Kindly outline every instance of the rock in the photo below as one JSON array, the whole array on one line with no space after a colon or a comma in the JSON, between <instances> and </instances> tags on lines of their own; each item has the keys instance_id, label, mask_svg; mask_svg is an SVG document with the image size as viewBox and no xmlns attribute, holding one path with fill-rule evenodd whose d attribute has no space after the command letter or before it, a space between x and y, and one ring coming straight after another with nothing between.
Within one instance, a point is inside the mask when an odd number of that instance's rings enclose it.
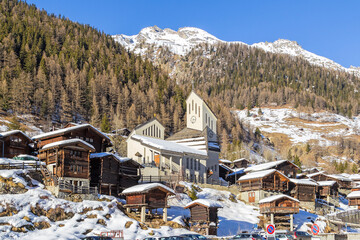
<instances>
[{"instance_id":1,"label":"rock","mask_svg":"<svg viewBox=\"0 0 360 240\"><path fill-rule=\"evenodd\" d=\"M87 229L86 231L81 234L86 235L92 231L94 229Z\"/></svg>"},{"instance_id":2,"label":"rock","mask_svg":"<svg viewBox=\"0 0 360 240\"><path fill-rule=\"evenodd\" d=\"M83 209L79 214L85 214L90 211L94 209L87 207Z\"/></svg>"},{"instance_id":3,"label":"rock","mask_svg":"<svg viewBox=\"0 0 360 240\"><path fill-rule=\"evenodd\" d=\"M42 221L40 222L36 222L34 223L34 227L38 229L46 229L51 227L50 223L46 221Z\"/></svg>"},{"instance_id":4,"label":"rock","mask_svg":"<svg viewBox=\"0 0 360 240\"><path fill-rule=\"evenodd\" d=\"M54 222L59 221L66 220L72 218L74 215L74 213L70 212L65 212L65 210L59 207L58 207L54 209L52 208L47 211L46 216L47 217L52 221Z\"/></svg>"},{"instance_id":5,"label":"rock","mask_svg":"<svg viewBox=\"0 0 360 240\"><path fill-rule=\"evenodd\" d=\"M104 217L109 220L111 217L111 215L110 214L106 214Z\"/></svg>"},{"instance_id":6,"label":"rock","mask_svg":"<svg viewBox=\"0 0 360 240\"><path fill-rule=\"evenodd\" d=\"M28 222L31 222L31 219L29 217L25 216L22 218Z\"/></svg>"},{"instance_id":7,"label":"rock","mask_svg":"<svg viewBox=\"0 0 360 240\"><path fill-rule=\"evenodd\" d=\"M125 228L129 228L133 223L132 221L127 221L125 225Z\"/></svg>"},{"instance_id":8,"label":"rock","mask_svg":"<svg viewBox=\"0 0 360 240\"><path fill-rule=\"evenodd\" d=\"M148 228L145 224L141 223L139 223L141 229L143 230L147 230Z\"/></svg>"},{"instance_id":9,"label":"rock","mask_svg":"<svg viewBox=\"0 0 360 240\"><path fill-rule=\"evenodd\" d=\"M97 222L97 224L102 224L100 225L106 226L106 223L104 219L99 219Z\"/></svg>"},{"instance_id":10,"label":"rock","mask_svg":"<svg viewBox=\"0 0 360 240\"><path fill-rule=\"evenodd\" d=\"M66 225L64 224L59 224L58 227L64 227Z\"/></svg>"},{"instance_id":11,"label":"rock","mask_svg":"<svg viewBox=\"0 0 360 240\"><path fill-rule=\"evenodd\" d=\"M97 218L97 214L88 214L86 217L90 219Z\"/></svg>"}]
</instances>

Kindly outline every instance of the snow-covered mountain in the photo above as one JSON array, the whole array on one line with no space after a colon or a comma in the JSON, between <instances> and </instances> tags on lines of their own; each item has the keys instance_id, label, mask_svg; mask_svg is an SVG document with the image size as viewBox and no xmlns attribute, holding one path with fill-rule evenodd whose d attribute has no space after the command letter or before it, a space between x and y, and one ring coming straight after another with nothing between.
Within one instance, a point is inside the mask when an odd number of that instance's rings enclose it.
<instances>
[{"instance_id":1,"label":"snow-covered mountain","mask_svg":"<svg viewBox=\"0 0 360 240\"><path fill-rule=\"evenodd\" d=\"M303 49L297 42L283 39L280 39L272 43L268 42L262 42L249 45L242 42L228 42L221 40L201 29L192 27L187 27L181 28L176 31L166 28L165 30L155 26L142 29L137 35L129 36L122 34L112 36L115 40L130 50L142 55L149 51L154 46L154 50L160 47L167 47L172 53L184 56L194 48L200 44L215 44L220 42L234 44L244 44L253 47L259 48L269 52L280 54L287 54L293 56L300 57L308 61L309 63L327 68L353 73L358 76L360 76L360 67L354 67L346 68L335 62L327 58L315 54Z\"/></svg>"}]
</instances>

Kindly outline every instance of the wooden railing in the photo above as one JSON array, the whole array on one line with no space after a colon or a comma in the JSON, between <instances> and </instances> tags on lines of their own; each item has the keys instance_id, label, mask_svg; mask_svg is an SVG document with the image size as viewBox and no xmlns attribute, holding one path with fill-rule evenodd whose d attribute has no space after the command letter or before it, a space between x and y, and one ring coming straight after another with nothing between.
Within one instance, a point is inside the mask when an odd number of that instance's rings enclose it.
<instances>
[{"instance_id":1,"label":"wooden railing","mask_svg":"<svg viewBox=\"0 0 360 240\"><path fill-rule=\"evenodd\" d=\"M203 178L200 178L199 180L196 178L188 178L184 176L178 176L174 175L176 176L141 176L139 180L139 183L143 183L160 182L175 182L182 181L195 183L200 184L205 184L205 182ZM226 182L211 178L207 180L206 184L215 185L225 186L227 187L229 186L229 182Z\"/></svg>"},{"instance_id":2,"label":"wooden railing","mask_svg":"<svg viewBox=\"0 0 360 240\"><path fill-rule=\"evenodd\" d=\"M12 163L0 164L0 169L9 169L7 170L14 169L24 169L33 170L37 171L40 170L40 167L43 163L39 161L33 162L25 162L25 161L21 163Z\"/></svg>"},{"instance_id":3,"label":"wooden railing","mask_svg":"<svg viewBox=\"0 0 360 240\"><path fill-rule=\"evenodd\" d=\"M293 207L260 207L260 213L281 213L286 214L293 213L297 213L299 212L299 208Z\"/></svg>"},{"instance_id":4,"label":"wooden railing","mask_svg":"<svg viewBox=\"0 0 360 240\"><path fill-rule=\"evenodd\" d=\"M80 194L98 194L98 192L97 187L96 187L76 186L72 184L67 181L63 180L58 180L59 191L60 190L65 190L69 191L73 193Z\"/></svg>"}]
</instances>

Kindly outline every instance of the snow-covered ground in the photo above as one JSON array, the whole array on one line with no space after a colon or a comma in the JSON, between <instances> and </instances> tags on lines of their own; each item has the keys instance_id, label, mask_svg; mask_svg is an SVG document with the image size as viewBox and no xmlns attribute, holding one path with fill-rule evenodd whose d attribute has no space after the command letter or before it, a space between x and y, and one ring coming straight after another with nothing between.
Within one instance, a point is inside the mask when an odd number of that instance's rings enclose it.
<instances>
[{"instance_id":1,"label":"snow-covered ground","mask_svg":"<svg viewBox=\"0 0 360 240\"><path fill-rule=\"evenodd\" d=\"M250 110L250 115L249 117L246 109L237 111L235 112L239 118L244 124L245 126L249 125L255 129L258 127L262 132L273 133L279 133L287 135L293 143L306 143L311 140L315 140L319 141L319 144L323 146L330 146L336 143L329 139L333 137L344 137L360 133L360 117L358 116L351 119L345 117L337 114L326 112L320 112L311 114L299 112L297 110L289 108L261 108L262 114L258 114L259 108L254 108Z\"/></svg>"}]
</instances>

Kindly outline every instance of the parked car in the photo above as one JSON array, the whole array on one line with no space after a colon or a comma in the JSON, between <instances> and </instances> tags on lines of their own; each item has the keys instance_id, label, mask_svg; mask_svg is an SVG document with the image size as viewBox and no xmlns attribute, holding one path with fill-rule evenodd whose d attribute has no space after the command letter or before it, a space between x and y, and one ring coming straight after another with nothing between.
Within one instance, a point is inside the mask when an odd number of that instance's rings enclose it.
<instances>
[{"instance_id":1,"label":"parked car","mask_svg":"<svg viewBox=\"0 0 360 240\"><path fill-rule=\"evenodd\" d=\"M191 238L184 236L170 236L168 237L149 237L142 239L145 240L192 240Z\"/></svg>"},{"instance_id":2,"label":"parked car","mask_svg":"<svg viewBox=\"0 0 360 240\"><path fill-rule=\"evenodd\" d=\"M84 240L109 240L113 239L111 237L101 236L88 236L81 239Z\"/></svg>"},{"instance_id":3,"label":"parked car","mask_svg":"<svg viewBox=\"0 0 360 240\"><path fill-rule=\"evenodd\" d=\"M312 239L312 235L311 235L308 233L304 231L295 231L294 233L293 231L294 239L299 240L310 240Z\"/></svg>"},{"instance_id":4,"label":"parked car","mask_svg":"<svg viewBox=\"0 0 360 240\"><path fill-rule=\"evenodd\" d=\"M290 233L275 233L275 236L276 240L293 240L294 238L292 234Z\"/></svg>"},{"instance_id":5,"label":"parked car","mask_svg":"<svg viewBox=\"0 0 360 240\"><path fill-rule=\"evenodd\" d=\"M206 237L199 234L183 234L179 236L184 237L188 237L193 240L207 240L207 239Z\"/></svg>"},{"instance_id":6,"label":"parked car","mask_svg":"<svg viewBox=\"0 0 360 240\"><path fill-rule=\"evenodd\" d=\"M242 233L238 234L231 239L251 240L263 240L264 238L258 233Z\"/></svg>"}]
</instances>

